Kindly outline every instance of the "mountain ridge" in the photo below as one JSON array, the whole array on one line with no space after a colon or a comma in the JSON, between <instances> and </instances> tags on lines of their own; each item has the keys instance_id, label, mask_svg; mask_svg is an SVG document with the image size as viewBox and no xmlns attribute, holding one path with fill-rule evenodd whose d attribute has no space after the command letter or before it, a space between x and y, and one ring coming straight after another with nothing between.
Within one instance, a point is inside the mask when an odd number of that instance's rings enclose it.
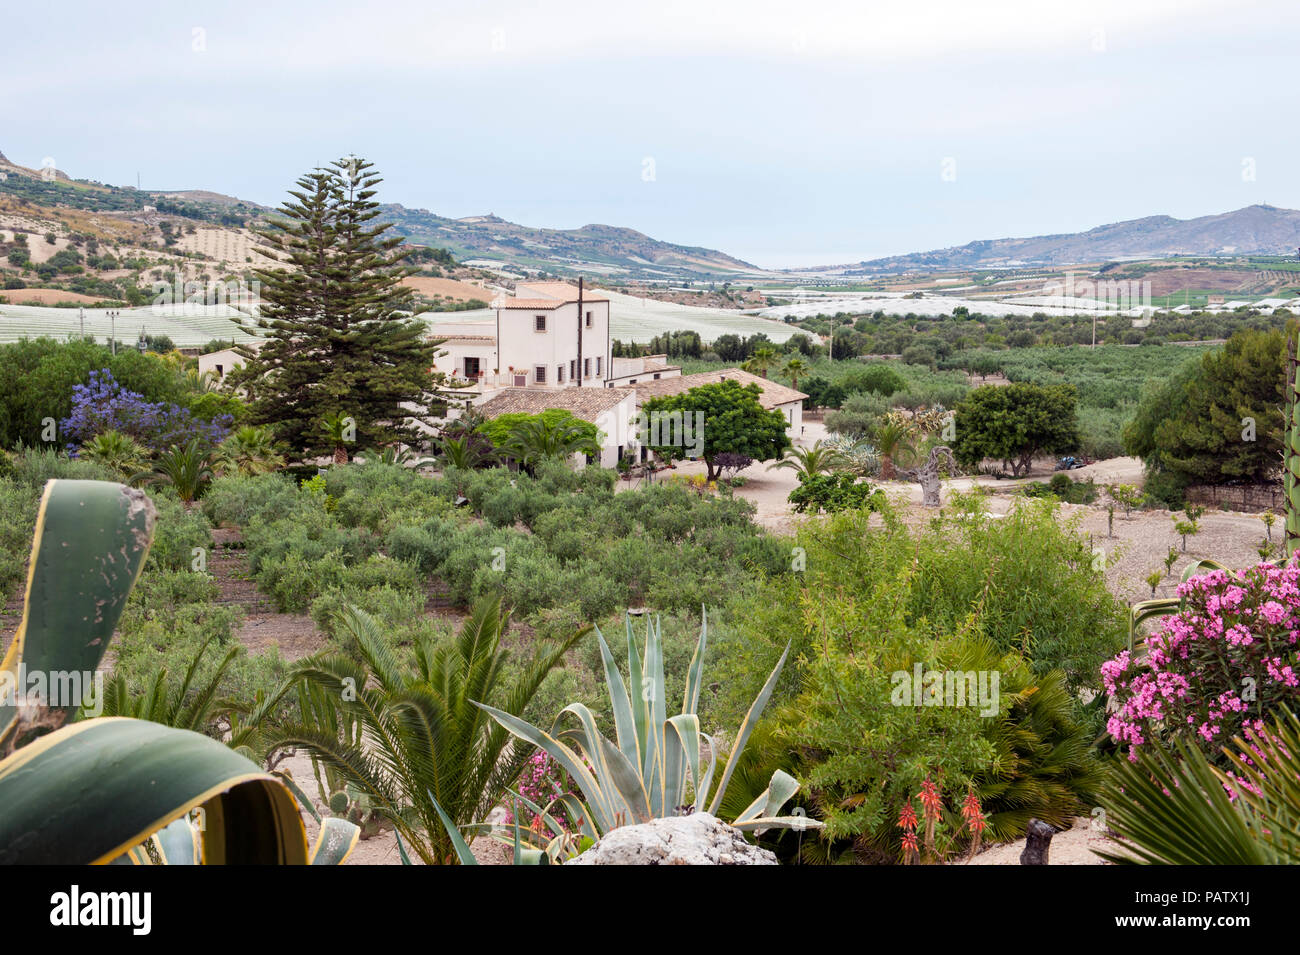
<instances>
[{"instance_id":1,"label":"mountain ridge","mask_svg":"<svg viewBox=\"0 0 1300 955\"><path fill-rule=\"evenodd\" d=\"M1174 255L1294 255L1300 247L1300 211L1256 203L1233 211L1183 219L1165 215L1154 215L1100 225L1082 232L977 240L958 246L872 259L848 264L795 269L799 272L838 270L848 275L908 271L935 271L1025 265L1057 266L1109 260L1162 258Z\"/></svg>"}]
</instances>

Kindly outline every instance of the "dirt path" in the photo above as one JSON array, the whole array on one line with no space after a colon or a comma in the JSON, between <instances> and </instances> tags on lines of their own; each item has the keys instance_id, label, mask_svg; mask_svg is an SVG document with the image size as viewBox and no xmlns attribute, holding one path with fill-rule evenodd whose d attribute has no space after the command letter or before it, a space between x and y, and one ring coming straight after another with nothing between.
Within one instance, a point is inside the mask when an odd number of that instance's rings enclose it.
<instances>
[{"instance_id":1,"label":"dirt path","mask_svg":"<svg viewBox=\"0 0 1300 955\"><path fill-rule=\"evenodd\" d=\"M309 615L279 613L269 599L258 591L248 573L247 558L238 529L218 528L213 531L214 546L208 568L221 588L217 603L239 606L245 614L237 636L252 655L263 651L277 645L286 660L296 660L316 652L325 647L326 639Z\"/></svg>"}]
</instances>

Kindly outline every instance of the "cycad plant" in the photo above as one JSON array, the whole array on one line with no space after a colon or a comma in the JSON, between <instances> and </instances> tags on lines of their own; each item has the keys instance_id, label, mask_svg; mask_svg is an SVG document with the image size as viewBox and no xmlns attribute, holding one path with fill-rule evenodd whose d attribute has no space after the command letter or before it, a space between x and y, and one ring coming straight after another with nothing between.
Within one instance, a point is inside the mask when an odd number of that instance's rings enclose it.
<instances>
[{"instance_id":1,"label":"cycad plant","mask_svg":"<svg viewBox=\"0 0 1300 955\"><path fill-rule=\"evenodd\" d=\"M1119 760L1102 798L1108 827L1116 834L1119 851L1099 853L1112 862L1177 865L1271 865L1300 863L1300 719L1284 709L1272 722L1246 739L1238 738L1224 750L1232 764L1230 769L1218 769L1198 747L1181 740L1168 747L1155 740L1145 745L1138 763Z\"/></svg>"},{"instance_id":2,"label":"cycad plant","mask_svg":"<svg viewBox=\"0 0 1300 955\"><path fill-rule=\"evenodd\" d=\"M402 839L428 864L446 863L454 859L454 845L438 814L435 799L459 826L487 817L518 778L530 754L528 747L512 745L509 734L472 701L492 701L497 712L513 717L523 712L548 674L587 631L582 630L535 653L522 667L507 667L507 654L500 646L509 621L497 598L485 598L476 605L455 639L441 642L428 637L416 643L413 666L400 665L372 617L360 610L348 607L339 618L340 628L354 638L362 663L334 652L301 661L291 673L314 708L309 719L271 734L270 748L299 747L327 767L375 812L389 818Z\"/></svg>"},{"instance_id":3,"label":"cycad plant","mask_svg":"<svg viewBox=\"0 0 1300 955\"><path fill-rule=\"evenodd\" d=\"M484 703L481 709L522 740L545 751L570 775L582 793L582 802L570 794L556 798L570 819L577 820L581 835L596 840L617 827L696 811L717 814L749 737L773 691L788 652L787 647L751 707L735 737L730 756L715 787L714 780L718 747L714 740L702 732L697 709L703 681L703 667L707 638L707 621L702 621L698 643L688 670L681 713L668 716L660 623L648 618L644 654L638 655L630 618L627 623L628 680L625 684L611 651L597 628L616 736L614 742L602 735L590 710L582 703L572 703L559 712L549 733L515 715ZM780 810L799 788L796 779L777 769L764 790L731 822L738 828L760 832L770 828L790 827L809 828L821 825L802 816L780 817ZM528 805L541 816L550 833L530 833L531 838L552 849L564 835L544 806ZM568 715L578 724L562 729Z\"/></svg>"},{"instance_id":4,"label":"cycad plant","mask_svg":"<svg viewBox=\"0 0 1300 955\"><path fill-rule=\"evenodd\" d=\"M184 446L174 446L159 454L151 471L142 472L132 477L132 483L163 484L172 486L182 501L188 504L198 499L214 477L214 453L203 445L198 438L193 438Z\"/></svg>"},{"instance_id":5,"label":"cycad plant","mask_svg":"<svg viewBox=\"0 0 1300 955\"><path fill-rule=\"evenodd\" d=\"M782 459L770 465L767 470L782 469L789 469L794 471L800 482L818 474L829 473L845 462L837 449L818 440L809 448L789 448Z\"/></svg>"},{"instance_id":6,"label":"cycad plant","mask_svg":"<svg viewBox=\"0 0 1300 955\"><path fill-rule=\"evenodd\" d=\"M207 731L217 717L235 707L217 697L221 682L230 665L242 651L241 646L233 646L228 649L209 677L200 685L195 682L200 668L215 636L204 641L179 682L172 680L165 668L158 669L151 680L136 693L120 672L105 686L102 704L104 717L130 717L203 733Z\"/></svg>"},{"instance_id":7,"label":"cycad plant","mask_svg":"<svg viewBox=\"0 0 1300 955\"><path fill-rule=\"evenodd\" d=\"M224 472L252 476L273 472L284 466L285 458L276 449L274 437L269 427L246 426L241 427L228 436L219 447L217 454L218 465Z\"/></svg>"},{"instance_id":8,"label":"cycad plant","mask_svg":"<svg viewBox=\"0 0 1300 955\"><path fill-rule=\"evenodd\" d=\"M129 436L118 431L110 429L92 438L81 447L79 456L104 467L122 479L126 479L147 467L149 451Z\"/></svg>"}]
</instances>

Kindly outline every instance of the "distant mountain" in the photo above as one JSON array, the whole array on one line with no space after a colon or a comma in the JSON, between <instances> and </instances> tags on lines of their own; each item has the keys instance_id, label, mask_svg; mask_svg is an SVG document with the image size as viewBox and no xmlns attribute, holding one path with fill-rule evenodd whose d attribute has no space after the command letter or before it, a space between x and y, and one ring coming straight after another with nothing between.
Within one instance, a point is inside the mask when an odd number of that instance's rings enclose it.
<instances>
[{"instance_id":1,"label":"distant mountain","mask_svg":"<svg viewBox=\"0 0 1300 955\"><path fill-rule=\"evenodd\" d=\"M1183 220L1167 216L1153 216L1105 225L1080 233L974 241L962 246L865 261L855 264L829 267L852 273L928 272L1026 264L1058 266L1118 259L1158 258L1172 255L1295 254L1300 244L1300 211L1255 204L1232 212Z\"/></svg>"},{"instance_id":2,"label":"distant mountain","mask_svg":"<svg viewBox=\"0 0 1300 955\"><path fill-rule=\"evenodd\" d=\"M591 272L612 277L681 278L723 274L761 272L755 266L715 250L673 244L656 240L629 228L592 224L569 230L535 228L512 223L494 215L451 219L423 210L412 210L400 205L384 205L381 215L412 243L447 248L460 261L491 260L555 272Z\"/></svg>"}]
</instances>

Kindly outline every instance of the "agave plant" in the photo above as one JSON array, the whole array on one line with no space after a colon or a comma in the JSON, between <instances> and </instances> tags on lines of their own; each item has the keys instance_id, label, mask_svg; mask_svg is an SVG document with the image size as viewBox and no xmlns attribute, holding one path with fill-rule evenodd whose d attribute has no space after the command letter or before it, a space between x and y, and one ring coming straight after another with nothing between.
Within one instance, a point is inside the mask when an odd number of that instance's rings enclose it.
<instances>
[{"instance_id":1,"label":"agave plant","mask_svg":"<svg viewBox=\"0 0 1300 955\"><path fill-rule=\"evenodd\" d=\"M269 428L246 425L236 430L223 441L217 452L217 466L225 472L249 476L254 476L275 471L284 466L286 458L276 450L274 436Z\"/></svg>"},{"instance_id":2,"label":"agave plant","mask_svg":"<svg viewBox=\"0 0 1300 955\"><path fill-rule=\"evenodd\" d=\"M158 455L152 471L141 472L132 477L132 483L163 484L172 486L182 501L188 504L196 500L214 477L214 454L196 438L191 439L184 447L174 446Z\"/></svg>"},{"instance_id":3,"label":"agave plant","mask_svg":"<svg viewBox=\"0 0 1300 955\"><path fill-rule=\"evenodd\" d=\"M871 477L876 475L880 468L880 456L870 441L862 437L853 437L845 435L825 440L824 446L832 450L841 461L841 467L859 477Z\"/></svg>"},{"instance_id":4,"label":"agave plant","mask_svg":"<svg viewBox=\"0 0 1300 955\"><path fill-rule=\"evenodd\" d=\"M584 799L567 794L556 799L571 819L577 820L581 834L595 841L619 826L695 811L717 814L748 739L774 689L790 647L783 652L736 735L728 762L714 787L717 746L701 729L697 709L703 681L703 664L707 640L707 620L702 620L699 639L689 668L681 713L668 717L660 622L648 619L644 653L639 657L630 618L627 623L628 683L624 681L604 637L597 631L616 734L613 742L600 733L593 714L583 703L570 704L559 713L549 733L513 714L480 702L478 706L520 739L547 752L575 781ZM812 828L821 824L802 816L781 817L777 814L799 788L796 779L777 769L766 788L731 823L737 828L759 832L772 828ZM557 838L563 831L546 809L525 801ZM555 839L529 833L554 851ZM578 725L562 730L566 715L574 717Z\"/></svg>"},{"instance_id":5,"label":"agave plant","mask_svg":"<svg viewBox=\"0 0 1300 955\"><path fill-rule=\"evenodd\" d=\"M137 862L153 836L200 808L205 821L198 844L204 863L307 863L309 856L303 825L292 795L283 782L231 748L200 733L136 719L103 717L69 723L84 701L68 689L71 675L94 676L150 548L156 514L143 492L108 482L55 480L47 483L38 514L22 619L0 670L0 864L71 864ZM46 674L46 690L34 693L22 677ZM54 694L54 676L60 676L60 693Z\"/></svg>"},{"instance_id":6,"label":"agave plant","mask_svg":"<svg viewBox=\"0 0 1300 955\"><path fill-rule=\"evenodd\" d=\"M125 479L138 472L147 465L149 451L129 436L118 431L110 429L90 439L80 449L79 456L102 466L120 477Z\"/></svg>"},{"instance_id":7,"label":"agave plant","mask_svg":"<svg viewBox=\"0 0 1300 955\"><path fill-rule=\"evenodd\" d=\"M1231 770L1218 769L1197 747L1180 740L1170 749L1154 741L1143 747L1141 761L1135 764L1120 760L1102 796L1109 828L1117 835L1119 851L1098 853L1112 862L1183 865L1257 865L1300 864L1300 720L1285 710L1274 716L1273 725L1245 739L1237 738L1226 752L1232 764Z\"/></svg>"}]
</instances>

